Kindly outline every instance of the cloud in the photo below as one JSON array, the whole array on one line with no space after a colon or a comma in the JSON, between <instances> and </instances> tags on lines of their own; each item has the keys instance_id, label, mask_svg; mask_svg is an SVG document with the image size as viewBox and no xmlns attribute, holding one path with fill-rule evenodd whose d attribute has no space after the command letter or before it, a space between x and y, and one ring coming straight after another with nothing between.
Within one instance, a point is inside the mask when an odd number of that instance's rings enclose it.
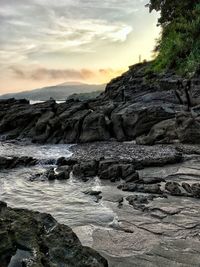
<instances>
[{"instance_id":1,"label":"cloud","mask_svg":"<svg viewBox=\"0 0 200 267\"><path fill-rule=\"evenodd\" d=\"M156 20L151 14L148 18L148 11L144 6L148 0L106 0L102 1L96 0L0 0L0 63L0 76L1 82L12 79L14 89L16 80L18 82L24 79L27 85L29 81L39 82L40 81L52 81L66 79L96 81L103 81L120 74L122 67L132 63L128 62L137 55L142 53L148 45L145 42L147 36L148 42L156 24Z\"/></svg>"},{"instance_id":2,"label":"cloud","mask_svg":"<svg viewBox=\"0 0 200 267\"><path fill-rule=\"evenodd\" d=\"M81 81L91 81L95 80L100 81L107 81L116 76L122 73L125 70L114 70L110 68L104 69L90 70L92 69L82 69L78 70L72 69L57 69L37 68L29 70L28 70L24 68L14 67L14 66L10 68L15 78L23 80L39 81L46 80L50 81L51 80L59 80L74 81L72 80Z\"/></svg>"}]
</instances>

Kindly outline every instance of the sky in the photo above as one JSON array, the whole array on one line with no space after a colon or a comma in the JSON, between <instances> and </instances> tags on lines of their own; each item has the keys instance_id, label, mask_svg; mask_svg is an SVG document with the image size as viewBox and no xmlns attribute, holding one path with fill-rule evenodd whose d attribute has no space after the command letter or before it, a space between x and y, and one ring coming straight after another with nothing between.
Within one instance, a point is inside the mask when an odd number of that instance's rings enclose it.
<instances>
[{"instance_id":1,"label":"sky","mask_svg":"<svg viewBox=\"0 0 200 267\"><path fill-rule=\"evenodd\" d=\"M148 2L148 0L43 0L0 0L0 94L25 90L74 81L95 84L105 83L127 70L129 66L139 61L139 54L143 60L150 60L152 56L155 40L159 35L160 29L156 26L157 22L158 14L154 12L150 14L148 10L145 6Z\"/></svg>"}]
</instances>

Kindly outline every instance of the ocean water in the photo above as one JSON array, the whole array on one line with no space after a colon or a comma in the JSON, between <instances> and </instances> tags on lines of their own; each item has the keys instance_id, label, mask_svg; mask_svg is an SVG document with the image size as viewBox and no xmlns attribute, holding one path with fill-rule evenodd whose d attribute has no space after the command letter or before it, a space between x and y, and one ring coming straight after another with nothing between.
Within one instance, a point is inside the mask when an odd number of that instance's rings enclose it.
<instances>
[{"instance_id":1,"label":"ocean water","mask_svg":"<svg viewBox=\"0 0 200 267\"><path fill-rule=\"evenodd\" d=\"M43 172L54 165L45 165L43 162L48 159L56 159L62 156L67 157L71 156L70 145L20 145L22 144L0 142L0 156L32 156L40 160L37 166L25 168L20 168L9 170L0 171L0 200L7 202L9 206L16 208L25 208L42 212L46 212L51 214L61 223L67 224L72 227L91 225L101 227L107 227L113 220L115 216L114 212L101 200L98 204L95 199L97 198L84 194L84 191L89 190L101 190L103 185L102 185L100 180L96 177L85 183L71 176L69 180L63 181L50 181L39 178L35 180L30 179L35 175Z\"/></svg>"}]
</instances>

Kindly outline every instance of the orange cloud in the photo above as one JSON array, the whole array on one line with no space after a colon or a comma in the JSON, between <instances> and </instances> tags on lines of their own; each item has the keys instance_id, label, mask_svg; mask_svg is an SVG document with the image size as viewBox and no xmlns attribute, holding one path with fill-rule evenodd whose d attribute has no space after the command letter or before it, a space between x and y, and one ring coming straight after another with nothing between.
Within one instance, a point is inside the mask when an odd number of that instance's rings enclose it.
<instances>
[{"instance_id":1,"label":"orange cloud","mask_svg":"<svg viewBox=\"0 0 200 267\"><path fill-rule=\"evenodd\" d=\"M120 75L120 74L125 71L121 69L119 70L108 68L93 70L85 68L83 69L78 70L72 69L59 69L37 68L29 70L25 69L25 67L11 67L12 72L15 78L18 79L22 80L41 81L47 80L48 81L64 80L69 81L78 81L94 83L104 83L115 77Z\"/></svg>"}]
</instances>

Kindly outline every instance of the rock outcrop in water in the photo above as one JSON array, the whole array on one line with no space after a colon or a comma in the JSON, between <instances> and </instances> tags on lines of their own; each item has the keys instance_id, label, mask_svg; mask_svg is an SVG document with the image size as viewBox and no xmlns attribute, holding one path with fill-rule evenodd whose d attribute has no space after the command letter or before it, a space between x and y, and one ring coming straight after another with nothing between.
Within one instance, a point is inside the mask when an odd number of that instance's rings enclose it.
<instances>
[{"instance_id":1,"label":"rock outcrop in water","mask_svg":"<svg viewBox=\"0 0 200 267\"><path fill-rule=\"evenodd\" d=\"M190 80L184 80L172 73L168 73L161 75L148 72L148 63L136 65L130 68L128 72L110 82L107 86L105 92L95 99L81 102L79 101L69 100L61 104L57 104L52 100L42 103L31 105L25 100L18 100L12 99L0 101L0 134L4 139L27 138L37 143L71 143L115 140L119 141L130 140L136 140L138 144L171 143L179 141L186 143L199 143L200 137L200 97L200 77L194 77Z\"/></svg>"},{"instance_id":2,"label":"rock outcrop in water","mask_svg":"<svg viewBox=\"0 0 200 267\"><path fill-rule=\"evenodd\" d=\"M36 165L38 162L38 160L31 157L23 156L25 157L4 157L0 156L0 170L5 169L11 169L19 167L28 167Z\"/></svg>"},{"instance_id":3,"label":"rock outcrop in water","mask_svg":"<svg viewBox=\"0 0 200 267\"><path fill-rule=\"evenodd\" d=\"M68 226L59 224L57 222L51 215L47 214L20 209L14 209L8 208L6 204L0 201L0 229L1 227L0 236L0 263L1 267L13 266L27 266L38 267L47 266L51 267L55 266L84 267L107 267L108 265L106 260L102 256L92 249L82 246L78 238Z\"/></svg>"}]
</instances>

